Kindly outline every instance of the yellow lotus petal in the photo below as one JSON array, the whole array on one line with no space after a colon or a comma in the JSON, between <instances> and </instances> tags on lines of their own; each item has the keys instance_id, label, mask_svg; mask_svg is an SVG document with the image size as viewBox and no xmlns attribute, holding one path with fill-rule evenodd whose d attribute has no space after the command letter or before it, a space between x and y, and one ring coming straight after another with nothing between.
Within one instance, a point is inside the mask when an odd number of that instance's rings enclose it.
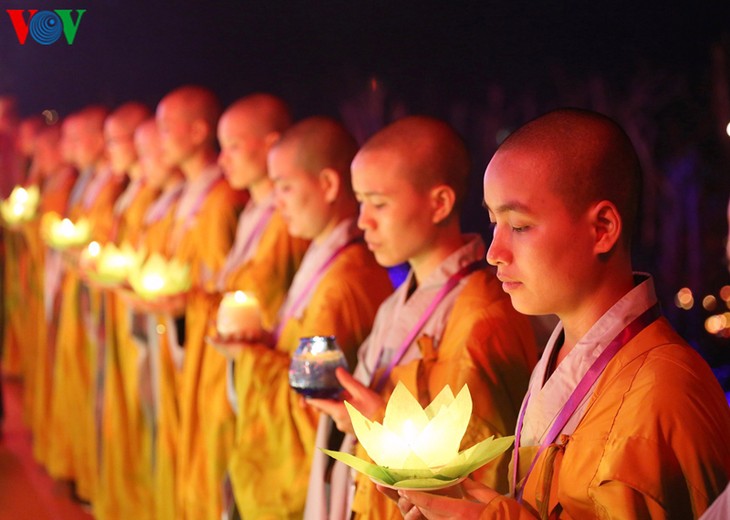
<instances>
[{"instance_id":1,"label":"yellow lotus petal","mask_svg":"<svg viewBox=\"0 0 730 520\"><path fill-rule=\"evenodd\" d=\"M351 420L357 438L370 457L376 464L386 467L401 467L410 451L408 445L404 443L401 437L376 422L371 422L349 403L345 400L345 405Z\"/></svg>"},{"instance_id":2,"label":"yellow lotus petal","mask_svg":"<svg viewBox=\"0 0 730 520\"><path fill-rule=\"evenodd\" d=\"M392 393L386 406L385 415L382 423L385 428L402 436L411 436L416 432L420 432L428 423L428 417L420 404L401 381L399 382Z\"/></svg>"}]
</instances>

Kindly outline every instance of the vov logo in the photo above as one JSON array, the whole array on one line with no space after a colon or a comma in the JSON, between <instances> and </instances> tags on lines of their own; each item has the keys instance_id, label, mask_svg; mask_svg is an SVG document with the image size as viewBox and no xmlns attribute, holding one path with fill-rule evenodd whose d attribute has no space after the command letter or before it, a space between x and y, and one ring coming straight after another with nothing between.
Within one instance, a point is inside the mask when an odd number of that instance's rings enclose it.
<instances>
[{"instance_id":1,"label":"vov logo","mask_svg":"<svg viewBox=\"0 0 730 520\"><path fill-rule=\"evenodd\" d=\"M28 35L37 43L43 45L50 45L58 41L63 33L68 46L73 44L83 15L87 9L75 9L76 17L74 21L71 9L57 9L52 11L48 10L39 11L34 9L26 10L6 9L20 44L25 45Z\"/></svg>"}]
</instances>

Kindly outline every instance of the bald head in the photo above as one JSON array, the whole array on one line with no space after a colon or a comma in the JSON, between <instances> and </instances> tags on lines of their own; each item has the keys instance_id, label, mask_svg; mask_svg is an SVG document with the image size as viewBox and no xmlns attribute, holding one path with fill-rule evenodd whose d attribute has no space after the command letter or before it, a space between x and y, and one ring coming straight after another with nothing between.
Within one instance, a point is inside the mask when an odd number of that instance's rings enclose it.
<instances>
[{"instance_id":1,"label":"bald head","mask_svg":"<svg viewBox=\"0 0 730 520\"><path fill-rule=\"evenodd\" d=\"M84 169L95 166L102 157L104 149L103 125L108 111L102 106L94 105L86 107L67 117L62 126L62 135L64 154L71 164L80 169Z\"/></svg>"},{"instance_id":2,"label":"bald head","mask_svg":"<svg viewBox=\"0 0 730 520\"><path fill-rule=\"evenodd\" d=\"M158 106L158 118L161 111L167 110L173 113L177 117L189 124L200 122L206 123L208 133L207 138L208 144L214 144L216 126L221 113L221 108L217 97L211 90L197 85L186 85L170 92L160 102Z\"/></svg>"},{"instance_id":3,"label":"bald head","mask_svg":"<svg viewBox=\"0 0 730 520\"><path fill-rule=\"evenodd\" d=\"M291 124L291 117L289 109L285 102L278 97L265 93L255 93L238 100L228 107L221 120L230 120L240 125L246 126L247 130L255 132L258 136L263 137L271 133L283 133Z\"/></svg>"},{"instance_id":4,"label":"bald head","mask_svg":"<svg viewBox=\"0 0 730 520\"><path fill-rule=\"evenodd\" d=\"M566 207L577 215L582 214L591 204L604 200L612 202L617 208L622 218L623 236L626 243L630 241L636 222L641 191L641 167L631 141L619 125L608 117L591 111L576 109L561 109L549 113L528 123L509 136L499 148L498 154L517 150L526 152L549 163L551 175L547 182L548 188L565 202Z\"/></svg>"},{"instance_id":5,"label":"bald head","mask_svg":"<svg viewBox=\"0 0 730 520\"><path fill-rule=\"evenodd\" d=\"M420 190L427 190L442 184L451 187L455 195L455 208L460 208L464 198L468 181L470 162L466 146L458 134L446 123L433 118L422 116L409 116L394 122L375 134L365 143L357 154L356 161L372 153L387 155L398 166L397 170Z\"/></svg>"},{"instance_id":6,"label":"bald head","mask_svg":"<svg viewBox=\"0 0 730 520\"><path fill-rule=\"evenodd\" d=\"M105 132L114 131L132 136L137 126L150 117L151 112L144 104L136 102L129 102L120 106L111 113L107 118L105 122Z\"/></svg>"},{"instance_id":7,"label":"bald head","mask_svg":"<svg viewBox=\"0 0 730 520\"><path fill-rule=\"evenodd\" d=\"M289 151L295 159L296 165L315 175L325 168L329 168L338 172L342 179L342 184L345 191L351 193L350 170L350 165L358 147L357 143L350 133L339 123L332 119L324 117L311 117L296 124L284 133L278 143L272 148L272 152L283 150Z\"/></svg>"}]
</instances>

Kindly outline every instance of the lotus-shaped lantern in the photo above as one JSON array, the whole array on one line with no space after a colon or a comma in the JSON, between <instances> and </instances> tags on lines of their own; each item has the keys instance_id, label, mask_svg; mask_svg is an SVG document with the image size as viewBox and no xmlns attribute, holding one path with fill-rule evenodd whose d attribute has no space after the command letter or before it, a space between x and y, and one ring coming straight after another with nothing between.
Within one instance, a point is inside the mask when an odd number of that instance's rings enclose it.
<instances>
[{"instance_id":1,"label":"lotus-shaped lantern","mask_svg":"<svg viewBox=\"0 0 730 520\"><path fill-rule=\"evenodd\" d=\"M32 186L26 189L17 185L12 191L9 197L0 203L0 213L4 221L8 224L12 225L31 220L35 215L37 211L39 200L39 191L37 186Z\"/></svg>"},{"instance_id":2,"label":"lotus-shaped lantern","mask_svg":"<svg viewBox=\"0 0 730 520\"><path fill-rule=\"evenodd\" d=\"M183 264L175 259L168 261L155 252L142 264L130 270L128 279L130 284L136 293L143 298L150 300L163 296L173 295L185 292L190 288L191 282L189 266Z\"/></svg>"},{"instance_id":3,"label":"lotus-shaped lantern","mask_svg":"<svg viewBox=\"0 0 730 520\"><path fill-rule=\"evenodd\" d=\"M472 472L505 452L513 444L514 436L499 438L490 437L461 452L459 448L471 416L472 402L468 387L464 386L455 398L450 387L446 386L425 410L400 381L388 401L382 424L368 420L350 404L345 402L357 438L375 464L346 453L328 450L322 450L334 458L369 476L372 480L388 487L410 489L436 489L454 485Z\"/></svg>"},{"instance_id":4,"label":"lotus-shaped lantern","mask_svg":"<svg viewBox=\"0 0 730 520\"><path fill-rule=\"evenodd\" d=\"M46 220L46 241L48 245L56 249L62 250L67 248L83 246L89 242L91 232L90 225L87 219L81 218L75 223L67 218L60 219L57 215L53 214Z\"/></svg>"},{"instance_id":5,"label":"lotus-shaped lantern","mask_svg":"<svg viewBox=\"0 0 730 520\"><path fill-rule=\"evenodd\" d=\"M95 270L88 272L91 278L101 283L108 284L118 284L124 282L132 271L139 266L142 260L140 254L135 251L130 245L126 243L119 247L112 243L107 243L101 250L95 264Z\"/></svg>"}]
</instances>

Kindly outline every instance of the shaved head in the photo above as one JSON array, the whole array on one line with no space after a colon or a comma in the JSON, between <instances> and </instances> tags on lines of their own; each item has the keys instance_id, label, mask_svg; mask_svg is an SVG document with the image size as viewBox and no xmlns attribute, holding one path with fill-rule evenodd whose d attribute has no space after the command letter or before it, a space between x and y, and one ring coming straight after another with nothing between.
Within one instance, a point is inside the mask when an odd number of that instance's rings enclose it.
<instances>
[{"instance_id":1,"label":"shaved head","mask_svg":"<svg viewBox=\"0 0 730 520\"><path fill-rule=\"evenodd\" d=\"M128 102L115 109L107 118L105 122L105 130L109 131L110 127L120 133L124 133L128 135L132 135L137 127L145 120L149 118L151 114L150 110L142 103L134 102Z\"/></svg>"},{"instance_id":2,"label":"shaved head","mask_svg":"<svg viewBox=\"0 0 730 520\"><path fill-rule=\"evenodd\" d=\"M365 143L358 153L355 161L372 153L385 154L400 165L398 171L420 190L428 190L438 185L445 184L453 189L455 196L455 208L460 208L464 198L469 177L470 161L466 147L462 139L448 124L433 118L422 116L408 116L393 123L378 132Z\"/></svg>"},{"instance_id":3,"label":"shaved head","mask_svg":"<svg viewBox=\"0 0 730 520\"><path fill-rule=\"evenodd\" d=\"M296 124L284 133L279 141L272 149L273 151L286 149L293 150L297 165L312 174L317 174L325 168L331 168L339 173L343 181L343 188L351 194L350 171L350 165L358 147L357 143L350 133L338 122L332 119L324 117L311 117Z\"/></svg>"},{"instance_id":4,"label":"shaved head","mask_svg":"<svg viewBox=\"0 0 730 520\"><path fill-rule=\"evenodd\" d=\"M255 93L238 100L227 108L222 118L237 121L246 121L251 130L255 131L261 137L273 132L282 134L291 124L291 117L289 109L285 102L279 98L270 94L262 93Z\"/></svg>"},{"instance_id":5,"label":"shaved head","mask_svg":"<svg viewBox=\"0 0 730 520\"><path fill-rule=\"evenodd\" d=\"M550 162L552 166L547 187L564 201L566 207L576 215L582 214L591 204L604 200L612 201L622 217L625 243L630 241L636 222L641 191L641 167L632 143L620 126L610 118L591 111L576 109L561 109L549 113L528 123L508 137L500 147L497 154L518 150L528 150L531 155Z\"/></svg>"},{"instance_id":6,"label":"shaved head","mask_svg":"<svg viewBox=\"0 0 730 520\"><path fill-rule=\"evenodd\" d=\"M202 120L207 126L209 131L208 141L211 145L215 143L216 128L221 112L221 107L217 97L213 92L206 88L194 85L189 85L178 88L166 95L159 103L158 110L167 109L186 122L191 123Z\"/></svg>"}]
</instances>

